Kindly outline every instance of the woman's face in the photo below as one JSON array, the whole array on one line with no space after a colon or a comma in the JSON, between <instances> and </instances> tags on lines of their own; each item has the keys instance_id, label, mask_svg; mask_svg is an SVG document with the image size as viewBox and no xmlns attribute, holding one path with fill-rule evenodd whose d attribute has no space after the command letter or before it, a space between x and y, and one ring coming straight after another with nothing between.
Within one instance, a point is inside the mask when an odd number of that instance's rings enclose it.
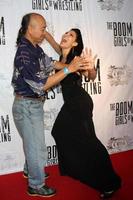
<instances>
[{"instance_id":1,"label":"woman's face","mask_svg":"<svg viewBox=\"0 0 133 200\"><path fill-rule=\"evenodd\" d=\"M60 43L60 47L63 49L71 49L73 46L77 46L76 37L76 33L73 31L71 30L69 31L64 34L63 35Z\"/></svg>"}]
</instances>

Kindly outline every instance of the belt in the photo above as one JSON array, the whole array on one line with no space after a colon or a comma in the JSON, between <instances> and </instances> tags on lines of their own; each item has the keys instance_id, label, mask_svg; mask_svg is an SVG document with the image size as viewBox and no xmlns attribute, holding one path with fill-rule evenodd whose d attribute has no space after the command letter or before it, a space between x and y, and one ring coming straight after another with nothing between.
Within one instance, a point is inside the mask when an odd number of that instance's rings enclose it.
<instances>
[{"instance_id":1,"label":"belt","mask_svg":"<svg viewBox=\"0 0 133 200\"><path fill-rule=\"evenodd\" d=\"M19 99L24 99L35 100L43 102L45 101L45 97L43 96L39 97L29 96L23 96L19 94L15 94L15 98L21 100Z\"/></svg>"}]
</instances>

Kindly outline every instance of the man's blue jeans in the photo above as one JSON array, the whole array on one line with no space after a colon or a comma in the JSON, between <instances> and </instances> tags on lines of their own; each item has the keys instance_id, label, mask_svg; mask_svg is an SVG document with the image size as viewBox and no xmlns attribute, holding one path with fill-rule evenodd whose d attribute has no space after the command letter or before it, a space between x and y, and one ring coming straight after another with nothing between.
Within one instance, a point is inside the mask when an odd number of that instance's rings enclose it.
<instances>
[{"instance_id":1,"label":"man's blue jeans","mask_svg":"<svg viewBox=\"0 0 133 200\"><path fill-rule=\"evenodd\" d=\"M23 143L23 147L25 156L25 160L26 160L24 168L25 172L28 172L29 182L29 186L33 188L41 188L45 183L45 175L44 168L46 164L47 158L47 150L45 142L44 127L44 112L43 107L44 103L42 101L34 99L17 99L15 98L12 109L13 113L14 121L17 129L22 139Z\"/></svg>"}]
</instances>

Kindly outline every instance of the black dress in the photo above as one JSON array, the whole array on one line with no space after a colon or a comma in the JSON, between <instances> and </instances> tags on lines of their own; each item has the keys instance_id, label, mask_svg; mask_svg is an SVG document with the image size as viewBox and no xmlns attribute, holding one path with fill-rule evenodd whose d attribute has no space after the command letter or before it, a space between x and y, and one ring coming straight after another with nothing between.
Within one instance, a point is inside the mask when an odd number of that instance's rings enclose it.
<instances>
[{"instance_id":1,"label":"black dress","mask_svg":"<svg viewBox=\"0 0 133 200\"><path fill-rule=\"evenodd\" d=\"M100 191L108 191L114 189L114 190L119 188L121 184L121 180L114 170L108 153L106 149L96 136L92 118L93 104L92 100L90 96L82 87L81 76L75 73L69 75L61 82L64 101L64 104L61 109L55 121L52 131L52 136L54 137L57 147L58 152L58 156L59 168L61 175L67 175L76 179Z\"/></svg>"}]
</instances>

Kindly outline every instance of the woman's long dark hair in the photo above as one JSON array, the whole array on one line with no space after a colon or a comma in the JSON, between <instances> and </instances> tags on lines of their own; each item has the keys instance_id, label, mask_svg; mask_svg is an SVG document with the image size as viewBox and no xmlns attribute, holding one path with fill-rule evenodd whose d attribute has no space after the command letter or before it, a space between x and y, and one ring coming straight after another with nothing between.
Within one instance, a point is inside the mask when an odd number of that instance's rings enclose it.
<instances>
[{"instance_id":1,"label":"woman's long dark hair","mask_svg":"<svg viewBox=\"0 0 133 200\"><path fill-rule=\"evenodd\" d=\"M82 52L84 47L82 38L81 31L80 30L76 28L72 28L71 31L74 31L76 34L76 41L74 42L77 42L77 46L72 47L72 48L67 56L67 60L66 63L68 64L72 61L75 56L80 56ZM60 61L62 57L63 56L61 56Z\"/></svg>"},{"instance_id":2,"label":"woman's long dark hair","mask_svg":"<svg viewBox=\"0 0 133 200\"><path fill-rule=\"evenodd\" d=\"M18 47L19 44L21 39L25 34L27 30L30 20L30 18L33 13L29 13L29 14L24 15L21 22L21 27L18 32L17 40L16 43Z\"/></svg>"}]
</instances>

